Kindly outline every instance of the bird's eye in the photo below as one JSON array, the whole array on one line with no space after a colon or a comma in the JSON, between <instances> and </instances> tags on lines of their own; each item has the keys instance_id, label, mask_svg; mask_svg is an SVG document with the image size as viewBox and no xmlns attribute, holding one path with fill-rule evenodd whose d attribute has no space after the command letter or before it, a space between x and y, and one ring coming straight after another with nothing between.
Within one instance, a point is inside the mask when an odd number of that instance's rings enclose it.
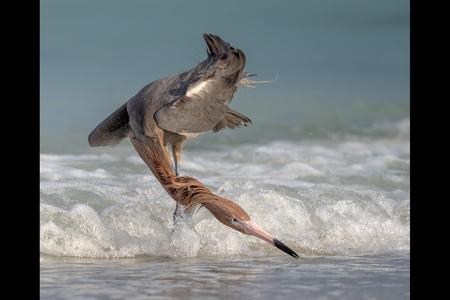
<instances>
[{"instance_id":1,"label":"bird's eye","mask_svg":"<svg viewBox=\"0 0 450 300\"><path fill-rule=\"evenodd\" d=\"M238 220L236 218L232 217L230 217L231 222L236 223Z\"/></svg>"}]
</instances>

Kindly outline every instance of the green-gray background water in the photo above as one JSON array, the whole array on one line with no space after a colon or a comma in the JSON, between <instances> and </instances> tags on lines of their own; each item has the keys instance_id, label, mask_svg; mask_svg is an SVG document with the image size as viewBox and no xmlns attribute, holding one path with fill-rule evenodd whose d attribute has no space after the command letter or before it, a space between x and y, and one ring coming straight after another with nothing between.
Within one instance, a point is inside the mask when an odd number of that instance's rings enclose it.
<instances>
[{"instance_id":1,"label":"green-gray background water","mask_svg":"<svg viewBox=\"0 0 450 300\"><path fill-rule=\"evenodd\" d=\"M40 38L41 152L68 152L89 151L86 137L96 125L148 83L162 77L188 70L207 57L202 36L204 32L217 34L234 46L243 50L247 58L246 71L257 75L256 80L275 80L274 82L257 84L257 89L242 89L232 103L231 107L249 117L254 125L244 130L227 131L221 135L209 133L200 137L188 147L210 144L209 139L218 142L265 142L285 138L299 140L303 138L323 137L333 132L354 132L360 126L365 127L377 120L409 118L409 1L282 1L275 3L271 1L41 1Z\"/></svg>"}]
</instances>

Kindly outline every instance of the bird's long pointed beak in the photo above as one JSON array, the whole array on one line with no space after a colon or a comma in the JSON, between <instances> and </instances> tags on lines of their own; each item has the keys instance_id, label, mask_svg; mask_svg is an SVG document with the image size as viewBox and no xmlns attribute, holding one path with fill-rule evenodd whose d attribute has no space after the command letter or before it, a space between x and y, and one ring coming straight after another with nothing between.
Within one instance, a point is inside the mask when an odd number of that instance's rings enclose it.
<instances>
[{"instance_id":1,"label":"bird's long pointed beak","mask_svg":"<svg viewBox=\"0 0 450 300\"><path fill-rule=\"evenodd\" d=\"M261 239L276 247L284 252L297 259L300 257L294 252L294 251L277 239L275 238L257 225L257 224L252 221L244 221L239 224L242 229L248 234L252 235Z\"/></svg>"}]
</instances>

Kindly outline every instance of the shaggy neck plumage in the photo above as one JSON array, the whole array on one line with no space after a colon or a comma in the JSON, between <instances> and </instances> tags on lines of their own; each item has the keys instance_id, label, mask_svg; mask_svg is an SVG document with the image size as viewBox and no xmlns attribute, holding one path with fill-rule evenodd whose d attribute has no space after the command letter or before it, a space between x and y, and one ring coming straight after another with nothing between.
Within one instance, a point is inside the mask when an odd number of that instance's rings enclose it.
<instances>
[{"instance_id":1,"label":"shaggy neck plumage","mask_svg":"<svg viewBox=\"0 0 450 300\"><path fill-rule=\"evenodd\" d=\"M186 206L186 213L197 207L202 207L205 203L213 201L220 201L220 197L214 194L196 179L188 176L180 177L176 176L170 166L170 163L165 155L162 142L163 138L161 137L146 138L146 144L134 138L130 138L133 145L140 156L150 169L151 171L170 196L179 204Z\"/></svg>"}]
</instances>

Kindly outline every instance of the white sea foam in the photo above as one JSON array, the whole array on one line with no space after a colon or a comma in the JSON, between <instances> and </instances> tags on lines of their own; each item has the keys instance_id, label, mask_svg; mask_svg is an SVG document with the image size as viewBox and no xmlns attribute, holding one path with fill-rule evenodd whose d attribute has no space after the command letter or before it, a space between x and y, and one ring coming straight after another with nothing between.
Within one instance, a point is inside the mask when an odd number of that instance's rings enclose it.
<instances>
[{"instance_id":1,"label":"white sea foam","mask_svg":"<svg viewBox=\"0 0 450 300\"><path fill-rule=\"evenodd\" d=\"M295 143L279 141L264 145L244 145L221 151L187 151L183 153L182 174L197 178L214 192L241 205L256 223L300 254L372 254L410 251L409 140L396 137L388 140L382 139L370 141L353 140L312 142L308 141ZM205 208L173 227L172 215L176 204L163 189L136 153L131 152L127 154L65 155L40 154L41 176L40 248L42 253L58 256L101 257L132 257L139 255L194 257L200 256L227 257L258 256L270 254L284 255L281 251L254 237L241 234L221 224ZM407 125L396 124L402 128Z\"/></svg>"}]
</instances>

